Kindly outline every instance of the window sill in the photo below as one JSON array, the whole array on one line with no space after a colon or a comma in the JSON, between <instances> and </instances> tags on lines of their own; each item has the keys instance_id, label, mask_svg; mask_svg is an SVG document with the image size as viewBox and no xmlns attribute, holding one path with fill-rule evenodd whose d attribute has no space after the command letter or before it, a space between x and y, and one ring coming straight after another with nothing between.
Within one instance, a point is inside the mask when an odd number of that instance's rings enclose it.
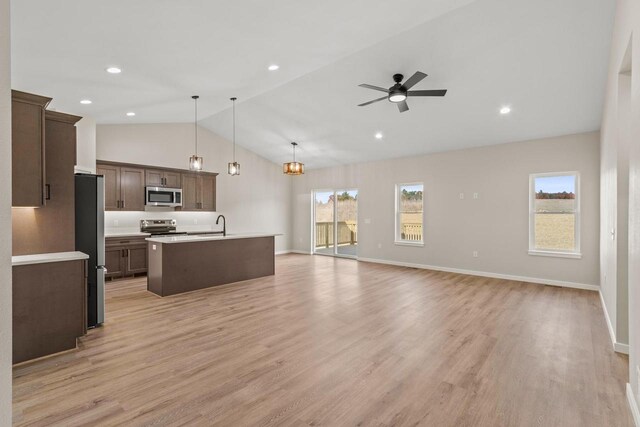
<instances>
[{"instance_id":1,"label":"window sill","mask_svg":"<svg viewBox=\"0 0 640 427\"><path fill-rule=\"evenodd\" d=\"M400 246L407 246L420 247L424 247L424 242L418 242L400 241L395 241L394 244Z\"/></svg>"},{"instance_id":2,"label":"window sill","mask_svg":"<svg viewBox=\"0 0 640 427\"><path fill-rule=\"evenodd\" d=\"M527 254L537 256L556 257L563 258L578 259L582 259L582 254L578 252L556 252L552 251L534 250L529 250Z\"/></svg>"}]
</instances>

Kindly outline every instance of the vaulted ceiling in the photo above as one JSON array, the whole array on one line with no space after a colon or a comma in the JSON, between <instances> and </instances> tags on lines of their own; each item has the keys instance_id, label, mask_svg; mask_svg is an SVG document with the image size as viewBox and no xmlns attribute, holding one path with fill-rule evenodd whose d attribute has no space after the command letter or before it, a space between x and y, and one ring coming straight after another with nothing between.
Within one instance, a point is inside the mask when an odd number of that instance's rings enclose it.
<instances>
[{"instance_id":1,"label":"vaulted ceiling","mask_svg":"<svg viewBox=\"0 0 640 427\"><path fill-rule=\"evenodd\" d=\"M614 9L612 0L432 0L358 1L258 0L232 2L197 0L73 1L20 0L12 3L13 88L54 97L57 110L94 117L98 123L140 123L185 122L193 119L192 93L200 95L200 124L225 137L231 138L230 96L237 96L237 143L277 163L290 157L290 140L300 142L299 158L310 168L449 150L593 130L600 126ZM415 89L449 89L446 98L409 98L410 111L400 114L395 105L385 101L359 108L357 104L379 97L379 93L358 87L360 83L391 87L394 72L408 76L419 69L429 75ZM113 76L104 70L114 64L124 71ZM511 115L499 115L501 106L511 106ZM279 64L279 71L267 71L269 64ZM92 105L79 105L80 99L92 99ZM373 138L376 131L384 134L382 139ZM136 117L125 115L134 110Z\"/></svg>"}]
</instances>

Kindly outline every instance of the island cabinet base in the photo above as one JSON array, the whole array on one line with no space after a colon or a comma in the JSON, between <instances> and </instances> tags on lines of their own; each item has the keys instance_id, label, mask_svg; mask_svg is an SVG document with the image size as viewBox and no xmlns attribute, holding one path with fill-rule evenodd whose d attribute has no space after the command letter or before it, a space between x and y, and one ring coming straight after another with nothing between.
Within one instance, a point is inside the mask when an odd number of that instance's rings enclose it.
<instances>
[{"instance_id":1,"label":"island cabinet base","mask_svg":"<svg viewBox=\"0 0 640 427\"><path fill-rule=\"evenodd\" d=\"M148 271L147 282L149 291L161 296L168 296L224 284L242 281L275 274L274 236L263 237L196 241L173 243L148 242Z\"/></svg>"}]
</instances>

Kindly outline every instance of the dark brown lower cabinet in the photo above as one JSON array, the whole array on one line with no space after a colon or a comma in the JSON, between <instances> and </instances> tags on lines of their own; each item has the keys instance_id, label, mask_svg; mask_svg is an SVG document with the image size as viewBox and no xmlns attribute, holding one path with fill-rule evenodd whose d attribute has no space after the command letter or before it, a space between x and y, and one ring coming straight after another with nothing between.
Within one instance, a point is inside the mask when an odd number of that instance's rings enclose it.
<instances>
[{"instance_id":1,"label":"dark brown lower cabinet","mask_svg":"<svg viewBox=\"0 0 640 427\"><path fill-rule=\"evenodd\" d=\"M144 237L119 238L107 238L105 246L105 266L107 270L106 278L114 279L133 275L146 273L148 264L147 259L147 244Z\"/></svg>"},{"instance_id":2,"label":"dark brown lower cabinet","mask_svg":"<svg viewBox=\"0 0 640 427\"><path fill-rule=\"evenodd\" d=\"M87 265L85 260L68 261L14 266L12 283L13 319L13 364L76 348L76 339L86 333L87 318L86 311L86 279Z\"/></svg>"}]
</instances>

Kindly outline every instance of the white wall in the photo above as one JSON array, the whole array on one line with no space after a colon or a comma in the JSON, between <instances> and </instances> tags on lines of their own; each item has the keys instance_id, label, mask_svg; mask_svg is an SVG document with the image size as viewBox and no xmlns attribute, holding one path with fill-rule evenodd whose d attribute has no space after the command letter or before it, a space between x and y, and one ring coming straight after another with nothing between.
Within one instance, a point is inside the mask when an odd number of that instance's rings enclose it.
<instances>
[{"instance_id":1,"label":"white wall","mask_svg":"<svg viewBox=\"0 0 640 427\"><path fill-rule=\"evenodd\" d=\"M76 124L77 134L76 171L81 171L91 173L95 173L96 149L96 123L94 119L90 117L84 117Z\"/></svg>"},{"instance_id":2,"label":"white wall","mask_svg":"<svg viewBox=\"0 0 640 427\"><path fill-rule=\"evenodd\" d=\"M479 148L310 171L294 180L294 250L309 251L311 247L312 190L331 188L359 188L358 221L358 257L516 276L594 286L598 284L599 164L599 132L582 134ZM528 255L529 173L579 171L581 175L581 241L582 259L553 258ZM394 244L394 199L395 183L425 182L425 247L398 246ZM472 257L473 251L479 251L479 258ZM472 199L475 192L479 193L479 200ZM465 194L464 200L459 198L460 192Z\"/></svg>"},{"instance_id":3,"label":"white wall","mask_svg":"<svg viewBox=\"0 0 640 427\"><path fill-rule=\"evenodd\" d=\"M0 0L0 227L3 231L3 237L0 241L0 426L11 426L12 382L12 319L11 238L11 128L10 38L9 0Z\"/></svg>"},{"instance_id":4,"label":"white wall","mask_svg":"<svg viewBox=\"0 0 640 427\"><path fill-rule=\"evenodd\" d=\"M217 182L217 214L209 214L209 223L213 223L218 213L224 214L228 222L227 229L231 232L250 232L255 231L280 233L284 235L276 238L276 251L284 251L290 249L290 214L291 178L284 175L280 166L238 146L236 148L236 159L241 165L241 175L232 177L227 174L227 164L232 159L232 146L230 142L203 128L199 128L199 153L204 159L204 170L218 173ZM188 169L188 159L194 149L194 124L146 124L142 125L97 125L97 159L177 168ZM171 217L188 222L190 216L175 212Z\"/></svg>"},{"instance_id":5,"label":"white wall","mask_svg":"<svg viewBox=\"0 0 640 427\"><path fill-rule=\"evenodd\" d=\"M629 380L636 405L640 404L640 397L637 371L640 361L640 291L639 285L640 281L640 143L640 62L640 3L636 0L617 0L616 15L610 60L606 100L602 124L602 188L603 198L601 227L603 243L601 247L603 264L611 268L617 254L611 243L605 244L610 229L616 226L614 220L618 215L618 207L614 198L619 191L616 185L619 165L624 172L624 165L620 163L619 151L624 149L625 138L630 142L628 158L629 178L629 190L628 213L629 217L628 238L629 261L628 266L628 300L615 280L602 278L602 291L608 313L617 333L621 333L620 329L628 325L630 364ZM626 83L627 76L620 75L630 64L632 68L630 79L630 97L626 101L620 94ZM624 317L620 315L619 310L628 308L628 324L624 326ZM630 54L625 58L631 40L632 40ZM629 87L625 92L629 95Z\"/></svg>"}]
</instances>

